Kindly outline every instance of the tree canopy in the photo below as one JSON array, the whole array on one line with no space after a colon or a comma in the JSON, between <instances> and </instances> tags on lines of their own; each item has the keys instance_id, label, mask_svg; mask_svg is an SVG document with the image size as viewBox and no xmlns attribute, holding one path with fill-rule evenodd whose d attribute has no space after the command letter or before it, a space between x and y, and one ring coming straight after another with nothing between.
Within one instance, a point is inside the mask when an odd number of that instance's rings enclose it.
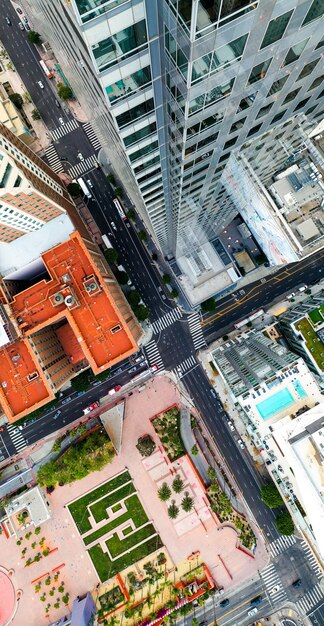
<instances>
[{"instance_id":1,"label":"tree canopy","mask_svg":"<svg viewBox=\"0 0 324 626\"><path fill-rule=\"evenodd\" d=\"M38 481L40 485L50 487L59 484L67 484L83 478L92 472L101 470L106 464L111 462L114 456L114 450L113 445L105 433L98 429L74 444L62 455L55 460L50 461L41 467L38 473Z\"/></svg>"},{"instance_id":2,"label":"tree canopy","mask_svg":"<svg viewBox=\"0 0 324 626\"><path fill-rule=\"evenodd\" d=\"M31 43L36 44L40 43L41 38L39 33L35 31L31 30L28 33L27 38L28 36L28 41Z\"/></svg>"},{"instance_id":3,"label":"tree canopy","mask_svg":"<svg viewBox=\"0 0 324 626\"><path fill-rule=\"evenodd\" d=\"M282 498L279 492L274 483L269 483L261 486L260 494L261 496L261 500L265 503L268 508L276 508L282 506L283 502Z\"/></svg>"},{"instance_id":4,"label":"tree canopy","mask_svg":"<svg viewBox=\"0 0 324 626\"><path fill-rule=\"evenodd\" d=\"M108 263L112 263L113 264L117 262L119 256L118 251L113 248L110 248L105 250L104 255Z\"/></svg>"},{"instance_id":5,"label":"tree canopy","mask_svg":"<svg viewBox=\"0 0 324 626\"><path fill-rule=\"evenodd\" d=\"M67 85L65 85L65 84L61 82L57 84L57 88L59 97L63 100L67 100L71 98L73 94L71 88Z\"/></svg>"},{"instance_id":6,"label":"tree canopy","mask_svg":"<svg viewBox=\"0 0 324 626\"><path fill-rule=\"evenodd\" d=\"M127 273L123 271L117 271L115 275L118 283L121 285L126 285L128 282L129 278Z\"/></svg>"},{"instance_id":7,"label":"tree canopy","mask_svg":"<svg viewBox=\"0 0 324 626\"><path fill-rule=\"evenodd\" d=\"M214 298L212 297L201 303L201 310L205 312L210 312L215 310L216 306L216 302Z\"/></svg>"},{"instance_id":8,"label":"tree canopy","mask_svg":"<svg viewBox=\"0 0 324 626\"><path fill-rule=\"evenodd\" d=\"M34 108L32 111L31 115L33 120L40 120L41 118L41 116L38 110L39 109Z\"/></svg>"},{"instance_id":9,"label":"tree canopy","mask_svg":"<svg viewBox=\"0 0 324 626\"><path fill-rule=\"evenodd\" d=\"M136 316L139 321L144 321L149 317L150 313L149 309L145 306L146 305L141 304L140 305L136 307L134 311Z\"/></svg>"},{"instance_id":10,"label":"tree canopy","mask_svg":"<svg viewBox=\"0 0 324 626\"><path fill-rule=\"evenodd\" d=\"M12 93L9 97L10 101L15 105L17 109L22 109L23 105L23 100L22 96L18 93Z\"/></svg>"},{"instance_id":11,"label":"tree canopy","mask_svg":"<svg viewBox=\"0 0 324 626\"><path fill-rule=\"evenodd\" d=\"M276 527L278 531L281 535L292 535L294 532L294 524L292 519L291 516L287 510L285 510L278 514L275 521Z\"/></svg>"},{"instance_id":12,"label":"tree canopy","mask_svg":"<svg viewBox=\"0 0 324 626\"><path fill-rule=\"evenodd\" d=\"M80 196L81 188L79 184L75 182L72 182L67 185L67 189L70 194L73 197L77 197L79 194Z\"/></svg>"},{"instance_id":13,"label":"tree canopy","mask_svg":"<svg viewBox=\"0 0 324 626\"><path fill-rule=\"evenodd\" d=\"M84 391L88 389L89 385L89 373L86 369L86 371L81 372L71 380L71 386L77 391Z\"/></svg>"}]
</instances>

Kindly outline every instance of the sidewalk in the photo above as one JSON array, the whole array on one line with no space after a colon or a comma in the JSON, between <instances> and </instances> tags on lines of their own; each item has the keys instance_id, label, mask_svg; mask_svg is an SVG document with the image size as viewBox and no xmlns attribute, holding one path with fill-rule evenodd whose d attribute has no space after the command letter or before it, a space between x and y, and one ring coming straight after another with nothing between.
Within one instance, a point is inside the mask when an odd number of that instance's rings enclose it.
<instances>
[{"instance_id":1,"label":"sidewalk","mask_svg":"<svg viewBox=\"0 0 324 626\"><path fill-rule=\"evenodd\" d=\"M181 407L181 414L180 427L181 437L185 446L187 453L204 483L208 485L210 482L207 471L208 469L208 465L205 459L198 446L198 455L192 455L191 450L197 443L197 442L193 434L191 426L191 415L190 411L188 407Z\"/></svg>"}]
</instances>

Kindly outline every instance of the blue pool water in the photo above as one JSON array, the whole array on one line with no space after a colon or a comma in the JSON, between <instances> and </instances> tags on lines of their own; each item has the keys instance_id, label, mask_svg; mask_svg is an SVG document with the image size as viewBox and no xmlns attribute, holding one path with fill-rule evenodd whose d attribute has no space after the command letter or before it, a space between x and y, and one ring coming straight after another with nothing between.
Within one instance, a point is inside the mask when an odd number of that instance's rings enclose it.
<instances>
[{"instance_id":1,"label":"blue pool water","mask_svg":"<svg viewBox=\"0 0 324 626\"><path fill-rule=\"evenodd\" d=\"M294 403L295 401L292 395L288 389L286 387L280 391L274 394L270 397L255 406L263 419L267 419Z\"/></svg>"},{"instance_id":2,"label":"blue pool water","mask_svg":"<svg viewBox=\"0 0 324 626\"><path fill-rule=\"evenodd\" d=\"M296 392L301 399L307 396L307 394L304 389L302 385L299 380L297 380L292 382L293 386L294 387Z\"/></svg>"}]
</instances>

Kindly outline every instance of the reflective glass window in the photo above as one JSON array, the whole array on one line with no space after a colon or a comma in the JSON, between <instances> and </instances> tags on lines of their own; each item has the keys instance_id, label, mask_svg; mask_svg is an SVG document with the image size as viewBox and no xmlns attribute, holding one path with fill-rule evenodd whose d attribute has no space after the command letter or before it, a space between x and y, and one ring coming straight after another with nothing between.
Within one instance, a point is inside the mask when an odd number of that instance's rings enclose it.
<instances>
[{"instance_id":1,"label":"reflective glass window","mask_svg":"<svg viewBox=\"0 0 324 626\"><path fill-rule=\"evenodd\" d=\"M116 116L117 123L120 128L143 116L148 113L154 109L154 99L150 97L150 99L128 110L121 114Z\"/></svg>"},{"instance_id":2,"label":"reflective glass window","mask_svg":"<svg viewBox=\"0 0 324 626\"><path fill-rule=\"evenodd\" d=\"M131 162L133 162L149 153L154 151L158 146L158 141L154 141L146 146L141 148L130 155L128 155Z\"/></svg>"},{"instance_id":3,"label":"reflective glass window","mask_svg":"<svg viewBox=\"0 0 324 626\"><path fill-rule=\"evenodd\" d=\"M294 110L295 111L299 110L305 107L311 96L308 96L310 97L304 99L298 103Z\"/></svg>"},{"instance_id":4,"label":"reflective glass window","mask_svg":"<svg viewBox=\"0 0 324 626\"><path fill-rule=\"evenodd\" d=\"M134 172L137 173L149 168L160 161L160 155L157 155L157 156L134 168Z\"/></svg>"},{"instance_id":5,"label":"reflective glass window","mask_svg":"<svg viewBox=\"0 0 324 626\"><path fill-rule=\"evenodd\" d=\"M316 19L320 18L324 13L324 5L323 0L313 0L305 19L302 25L303 26L307 24Z\"/></svg>"},{"instance_id":6,"label":"reflective glass window","mask_svg":"<svg viewBox=\"0 0 324 626\"><path fill-rule=\"evenodd\" d=\"M189 28L190 28L191 19L191 15L193 0L166 0L168 5L170 6L174 13L180 20L184 24Z\"/></svg>"},{"instance_id":7,"label":"reflective glass window","mask_svg":"<svg viewBox=\"0 0 324 626\"><path fill-rule=\"evenodd\" d=\"M310 86L308 90L306 91L309 91L317 87L322 83L324 77L323 75L321 76L316 78Z\"/></svg>"},{"instance_id":8,"label":"reflective glass window","mask_svg":"<svg viewBox=\"0 0 324 626\"><path fill-rule=\"evenodd\" d=\"M248 84L252 84L264 78L272 60L272 58L269 59L260 63L253 67L248 80Z\"/></svg>"},{"instance_id":9,"label":"reflective glass window","mask_svg":"<svg viewBox=\"0 0 324 626\"><path fill-rule=\"evenodd\" d=\"M294 90L289 93L288 94L285 99L284 98L283 105L284 105L288 103L294 99L296 97L300 90L300 88Z\"/></svg>"},{"instance_id":10,"label":"reflective glass window","mask_svg":"<svg viewBox=\"0 0 324 626\"><path fill-rule=\"evenodd\" d=\"M247 118L245 117L242 118L233 124L232 125L229 132L230 134L237 131L241 128L242 128Z\"/></svg>"},{"instance_id":11,"label":"reflective glass window","mask_svg":"<svg viewBox=\"0 0 324 626\"><path fill-rule=\"evenodd\" d=\"M132 92L147 85L151 80L151 73L150 68L151 67L147 66L135 72L131 75L125 78L121 79L110 85L105 88L107 94L110 102L114 102L118 98L128 96Z\"/></svg>"},{"instance_id":12,"label":"reflective glass window","mask_svg":"<svg viewBox=\"0 0 324 626\"><path fill-rule=\"evenodd\" d=\"M222 23L229 21L238 17L244 13L256 8L257 4L255 1L251 0L231 0L230 2L227 0L199 0L197 16L197 31L209 32L215 23L217 23L220 19L225 21ZM208 27L212 27L209 30Z\"/></svg>"},{"instance_id":13,"label":"reflective glass window","mask_svg":"<svg viewBox=\"0 0 324 626\"><path fill-rule=\"evenodd\" d=\"M257 115L257 119L269 113L273 105L273 103L271 103L265 106L260 109Z\"/></svg>"},{"instance_id":14,"label":"reflective glass window","mask_svg":"<svg viewBox=\"0 0 324 626\"><path fill-rule=\"evenodd\" d=\"M257 93L256 91L255 93L251 94L250 95L245 97L241 100L238 108L238 112L242 111L248 108L252 105L255 100Z\"/></svg>"},{"instance_id":15,"label":"reflective glass window","mask_svg":"<svg viewBox=\"0 0 324 626\"><path fill-rule=\"evenodd\" d=\"M271 44L281 39L287 27L293 12L292 10L285 13L270 21L267 28L264 38L261 45L261 49L262 49Z\"/></svg>"},{"instance_id":16,"label":"reflective glass window","mask_svg":"<svg viewBox=\"0 0 324 626\"><path fill-rule=\"evenodd\" d=\"M235 79L233 78L228 82L223 85L218 86L211 90L211 91L201 95L194 99L189 102L189 115L192 115L199 110L204 107L210 106L210 105L219 100L230 95L234 84Z\"/></svg>"},{"instance_id":17,"label":"reflective glass window","mask_svg":"<svg viewBox=\"0 0 324 626\"><path fill-rule=\"evenodd\" d=\"M274 82L271 87L267 95L267 97L281 90L288 79L288 77L287 75L283 77Z\"/></svg>"},{"instance_id":18,"label":"reflective glass window","mask_svg":"<svg viewBox=\"0 0 324 626\"><path fill-rule=\"evenodd\" d=\"M192 73L192 81L200 80L207 74L210 72L212 73L238 60L242 56L248 35L248 33L217 49L212 53L208 54L193 62Z\"/></svg>"},{"instance_id":19,"label":"reflective glass window","mask_svg":"<svg viewBox=\"0 0 324 626\"><path fill-rule=\"evenodd\" d=\"M258 124L249 131L247 136L249 137L250 136L258 132L260 129L262 125L263 124Z\"/></svg>"},{"instance_id":20,"label":"reflective glass window","mask_svg":"<svg viewBox=\"0 0 324 626\"><path fill-rule=\"evenodd\" d=\"M319 58L306 64L298 76L297 81L306 77L310 74L311 74L314 69L318 63L319 62Z\"/></svg>"},{"instance_id":21,"label":"reflective glass window","mask_svg":"<svg viewBox=\"0 0 324 626\"><path fill-rule=\"evenodd\" d=\"M98 68L101 70L118 62L136 53L139 48L146 44L147 40L146 25L144 20L141 21L103 40L92 46L92 52Z\"/></svg>"},{"instance_id":22,"label":"reflective glass window","mask_svg":"<svg viewBox=\"0 0 324 626\"><path fill-rule=\"evenodd\" d=\"M309 40L309 38L308 38L303 41L291 47L288 52L283 63L283 67L295 61L299 58L306 46Z\"/></svg>"},{"instance_id":23,"label":"reflective glass window","mask_svg":"<svg viewBox=\"0 0 324 626\"><path fill-rule=\"evenodd\" d=\"M123 138L124 143L127 147L128 146L142 139L156 131L156 124L155 122L151 124Z\"/></svg>"},{"instance_id":24,"label":"reflective glass window","mask_svg":"<svg viewBox=\"0 0 324 626\"><path fill-rule=\"evenodd\" d=\"M317 45L315 49L320 49L324 44L324 35Z\"/></svg>"}]
</instances>

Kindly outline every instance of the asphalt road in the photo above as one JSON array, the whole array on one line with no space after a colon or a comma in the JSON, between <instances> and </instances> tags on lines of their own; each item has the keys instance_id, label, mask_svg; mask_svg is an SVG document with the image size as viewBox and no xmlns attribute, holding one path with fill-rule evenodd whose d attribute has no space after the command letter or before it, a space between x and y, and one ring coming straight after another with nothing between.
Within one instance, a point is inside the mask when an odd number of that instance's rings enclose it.
<instances>
[{"instance_id":1,"label":"asphalt road","mask_svg":"<svg viewBox=\"0 0 324 626\"><path fill-rule=\"evenodd\" d=\"M259 526L270 541L278 537L274 524L274 513L265 508L259 498L260 479L247 452L241 451L226 425L226 414L211 392L212 388L202 369L196 360L195 350L185 315L181 320L170 325L154 337L166 370L174 370L191 356L194 364L182 377L182 381L225 459L231 466L235 482L242 493ZM86 200L90 210L102 233L106 233L120 255L120 260L151 312L151 322L158 320L177 306L170 300L163 301L159 289L164 289L161 279L145 247L139 240L130 221L121 220L112 201L113 197L112 190L101 170L95 169L85 175L92 181L93 199ZM264 282L258 281L244 289L244 295L237 292L219 301L213 314L203 317L203 327L207 342L222 333L222 329L265 305L304 282L310 284L320 279L322 269L319 263L323 255L319 254L279 271ZM0 36L18 70L22 75L27 88L49 129L58 128L62 111L55 106L56 95L52 84L44 75L39 65L39 58L34 46L28 43L25 32L20 31L17 26L18 20L10 4L0 0L0 5L5 15L9 15L13 23L8 27L3 19L0 25ZM126 382L128 374L119 374L100 386L90 389L81 397L72 397L70 402L47 412L22 432L28 445L32 445L40 439L68 424L81 418L83 408L102 395L112 386ZM95 152L81 126L80 127L56 141L56 148L60 157L72 164L78 163L77 152L81 151L85 158ZM5 430L0 436L7 449L7 457L16 451L8 434ZM45 90L38 89L37 80L43 80ZM59 407L61 411L57 419L53 418ZM116 231L112 226L113 221L116 226Z\"/></svg>"}]
</instances>

